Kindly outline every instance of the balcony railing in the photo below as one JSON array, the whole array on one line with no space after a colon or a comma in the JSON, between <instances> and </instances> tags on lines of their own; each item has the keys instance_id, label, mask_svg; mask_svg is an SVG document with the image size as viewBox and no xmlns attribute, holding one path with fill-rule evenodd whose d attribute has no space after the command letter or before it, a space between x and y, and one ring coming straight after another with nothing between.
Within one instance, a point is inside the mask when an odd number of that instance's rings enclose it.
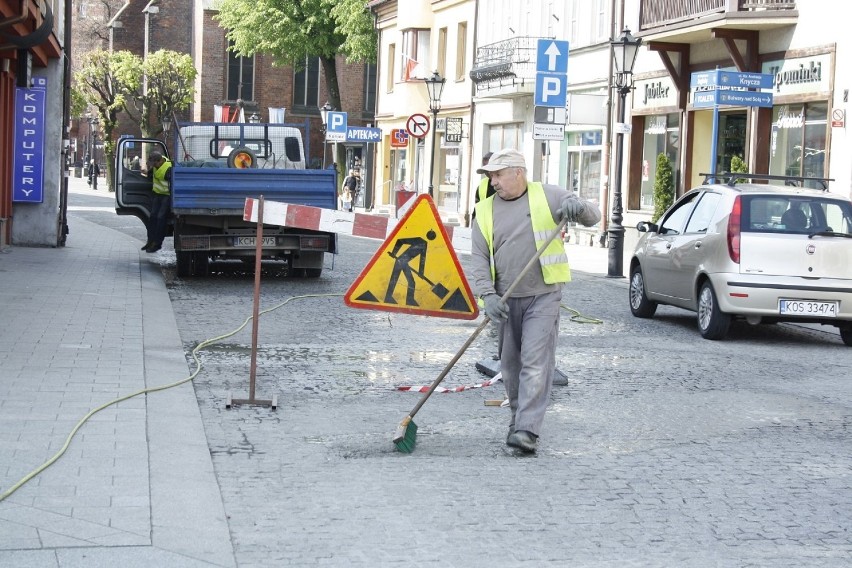
<instances>
[{"instance_id":1,"label":"balcony railing","mask_svg":"<svg viewBox=\"0 0 852 568\"><path fill-rule=\"evenodd\" d=\"M715 14L764 12L767 16L784 11L795 10L796 6L795 0L643 0L641 5L640 26L641 30L647 30L659 27L698 19Z\"/></svg>"},{"instance_id":2,"label":"balcony railing","mask_svg":"<svg viewBox=\"0 0 852 568\"><path fill-rule=\"evenodd\" d=\"M536 48L539 37L521 36L478 47L470 77L476 85L478 91L509 86L515 86L534 85L536 67Z\"/></svg>"}]
</instances>

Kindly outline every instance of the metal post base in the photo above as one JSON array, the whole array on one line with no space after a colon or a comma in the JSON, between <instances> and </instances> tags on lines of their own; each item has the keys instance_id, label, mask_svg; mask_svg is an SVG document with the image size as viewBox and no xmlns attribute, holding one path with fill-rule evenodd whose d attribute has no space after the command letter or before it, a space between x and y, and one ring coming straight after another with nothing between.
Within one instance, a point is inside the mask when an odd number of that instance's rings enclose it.
<instances>
[{"instance_id":1,"label":"metal post base","mask_svg":"<svg viewBox=\"0 0 852 568\"><path fill-rule=\"evenodd\" d=\"M272 410L276 410L278 405L277 399L277 395L273 395L272 400L252 399L233 399L231 393L228 393L226 404L226 409L230 409L236 405L266 406L270 406Z\"/></svg>"}]
</instances>

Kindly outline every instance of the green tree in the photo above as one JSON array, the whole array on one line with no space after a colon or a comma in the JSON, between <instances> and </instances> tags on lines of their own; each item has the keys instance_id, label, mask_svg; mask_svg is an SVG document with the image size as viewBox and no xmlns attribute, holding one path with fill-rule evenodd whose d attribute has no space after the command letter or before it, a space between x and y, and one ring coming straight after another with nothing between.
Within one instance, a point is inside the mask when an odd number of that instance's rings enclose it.
<instances>
[{"instance_id":1,"label":"green tree","mask_svg":"<svg viewBox=\"0 0 852 568\"><path fill-rule=\"evenodd\" d=\"M377 37L370 12L364 0L222 0L216 18L227 31L227 37L233 42L235 52L243 56L250 56L259 53L269 54L277 64L290 66L297 70L303 68L308 57L318 57L323 70L329 103L335 108L342 110L336 60L338 54L344 55L349 62L374 62L377 51ZM343 168L345 148L338 144L337 169Z\"/></svg>"},{"instance_id":2,"label":"green tree","mask_svg":"<svg viewBox=\"0 0 852 568\"><path fill-rule=\"evenodd\" d=\"M132 65L133 60L138 58L128 51L121 51L110 53L104 50L97 49L85 53L80 60L78 69L73 75L73 88L85 102L84 108L87 106L95 109L103 132L104 152L107 169L107 181L109 189L112 190L112 173L115 148L113 133L117 125L119 114L125 107L127 89L123 83L127 74L126 68ZM78 102L74 108L80 108Z\"/></svg>"},{"instance_id":3,"label":"green tree","mask_svg":"<svg viewBox=\"0 0 852 568\"><path fill-rule=\"evenodd\" d=\"M673 173L670 161L665 153L660 153L657 158L656 163L656 169L654 187L654 212L651 221L655 223L674 202L674 186Z\"/></svg>"},{"instance_id":4,"label":"green tree","mask_svg":"<svg viewBox=\"0 0 852 568\"><path fill-rule=\"evenodd\" d=\"M78 71L74 73L72 92L72 107L78 112L89 107L95 108L103 131L104 151L107 168L107 181L111 190L115 145L113 137L120 115L123 111L138 125L143 136L148 137L162 133L162 117L171 116L173 112L187 109L192 100L196 73L190 56L167 50L160 50L149 55L146 61L128 51L108 52L100 49L87 52L82 56ZM147 75L147 85L145 93L143 78Z\"/></svg>"},{"instance_id":5,"label":"green tree","mask_svg":"<svg viewBox=\"0 0 852 568\"><path fill-rule=\"evenodd\" d=\"M734 155L731 160L730 171L733 173L748 173L749 169L747 163L739 156ZM742 181L747 181L747 179L741 178L736 178L733 183L738 183Z\"/></svg>"},{"instance_id":6,"label":"green tree","mask_svg":"<svg viewBox=\"0 0 852 568\"><path fill-rule=\"evenodd\" d=\"M194 83L197 73L190 55L168 50L159 50L150 54L144 62L138 58L133 64L125 69L127 75L122 77L122 85L127 89L125 109L132 120L138 124L143 137L152 137L163 133L163 119L167 117L171 118L174 112L186 109L191 104L194 92Z\"/></svg>"}]
</instances>

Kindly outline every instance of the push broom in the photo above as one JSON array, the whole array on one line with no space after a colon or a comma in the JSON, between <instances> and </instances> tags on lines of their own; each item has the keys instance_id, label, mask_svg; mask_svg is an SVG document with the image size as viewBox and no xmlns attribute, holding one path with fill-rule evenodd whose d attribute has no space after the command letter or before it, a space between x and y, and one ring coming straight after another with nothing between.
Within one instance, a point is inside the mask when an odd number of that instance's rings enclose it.
<instances>
[{"instance_id":1,"label":"push broom","mask_svg":"<svg viewBox=\"0 0 852 568\"><path fill-rule=\"evenodd\" d=\"M412 453L416 442L417 426L412 419L443 380L459 359L491 320L487 315L484 320L474 331L440 373L414 407L398 426L393 441L397 450L403 453ZM503 295L500 301L505 302L526 274L536 263L550 243L560 235L568 220L564 218L549 236L521 271Z\"/></svg>"}]
</instances>

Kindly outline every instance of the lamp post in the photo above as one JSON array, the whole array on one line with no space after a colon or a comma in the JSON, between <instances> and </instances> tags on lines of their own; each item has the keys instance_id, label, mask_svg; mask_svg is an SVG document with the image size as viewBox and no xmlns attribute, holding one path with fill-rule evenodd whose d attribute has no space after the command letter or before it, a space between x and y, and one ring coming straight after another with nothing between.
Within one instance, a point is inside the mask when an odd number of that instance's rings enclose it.
<instances>
[{"instance_id":1,"label":"lamp post","mask_svg":"<svg viewBox=\"0 0 852 568\"><path fill-rule=\"evenodd\" d=\"M323 151L322 168L325 169L326 165L326 152L327 148L326 135L327 127L328 113L334 110L334 106L333 108L327 100L326 103L319 109L321 115L322 125L321 130L323 138Z\"/></svg>"},{"instance_id":2,"label":"lamp post","mask_svg":"<svg viewBox=\"0 0 852 568\"><path fill-rule=\"evenodd\" d=\"M437 115L441 108L441 97L445 82L445 77L444 79L436 69L430 77L423 79L426 85L429 98L429 108L432 115L432 142L428 191L430 197L434 197L433 193L434 189L434 177L435 155L437 131L436 127Z\"/></svg>"},{"instance_id":3,"label":"lamp post","mask_svg":"<svg viewBox=\"0 0 852 568\"><path fill-rule=\"evenodd\" d=\"M87 120L89 124L89 135L91 147L90 160L94 160L95 163L98 163L97 154L97 142L99 119L97 116L92 116L87 114Z\"/></svg>"},{"instance_id":4,"label":"lamp post","mask_svg":"<svg viewBox=\"0 0 852 568\"><path fill-rule=\"evenodd\" d=\"M619 95L619 114L616 141L616 157L615 176L613 188L613 203L610 227L608 231L608 277L623 278L623 255L625 230L621 223L623 219L622 186L623 145L626 98L627 94L633 89L632 75L636 57L642 40L631 35L630 30L625 27L619 38L611 40L612 54L615 70L615 75L613 87Z\"/></svg>"},{"instance_id":5,"label":"lamp post","mask_svg":"<svg viewBox=\"0 0 852 568\"><path fill-rule=\"evenodd\" d=\"M172 124L172 120L171 116L167 115L162 117L163 132L163 136L164 142L168 149L168 136L170 132Z\"/></svg>"}]
</instances>

